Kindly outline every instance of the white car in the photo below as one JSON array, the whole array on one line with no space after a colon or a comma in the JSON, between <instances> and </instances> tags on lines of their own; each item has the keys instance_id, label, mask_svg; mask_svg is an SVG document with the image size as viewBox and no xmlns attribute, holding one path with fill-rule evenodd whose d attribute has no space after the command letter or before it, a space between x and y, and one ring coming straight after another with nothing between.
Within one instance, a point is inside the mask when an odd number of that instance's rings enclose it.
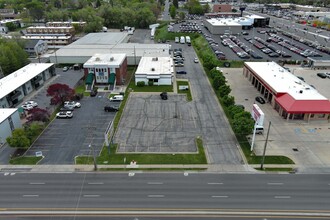
<instances>
[{"instance_id":1,"label":"white car","mask_svg":"<svg viewBox=\"0 0 330 220\"><path fill-rule=\"evenodd\" d=\"M78 102L72 101L65 101L64 104L64 106L68 106L71 107L69 106L76 108L80 108L81 106L82 105Z\"/></svg>"},{"instance_id":2,"label":"white car","mask_svg":"<svg viewBox=\"0 0 330 220\"><path fill-rule=\"evenodd\" d=\"M73 116L73 112L71 111L61 111L63 112L59 112L56 114L56 118L72 118Z\"/></svg>"},{"instance_id":3,"label":"white car","mask_svg":"<svg viewBox=\"0 0 330 220\"><path fill-rule=\"evenodd\" d=\"M24 110L28 110L27 111L32 109L35 107L29 104L24 104L21 106Z\"/></svg>"},{"instance_id":4,"label":"white car","mask_svg":"<svg viewBox=\"0 0 330 220\"><path fill-rule=\"evenodd\" d=\"M195 58L194 61L194 63L198 63L199 62L198 58Z\"/></svg>"},{"instance_id":5,"label":"white car","mask_svg":"<svg viewBox=\"0 0 330 220\"><path fill-rule=\"evenodd\" d=\"M37 107L38 105L38 103L34 101L27 101L22 105L32 105L33 107Z\"/></svg>"},{"instance_id":6,"label":"white car","mask_svg":"<svg viewBox=\"0 0 330 220\"><path fill-rule=\"evenodd\" d=\"M69 70L69 67L65 66L64 68L63 66L63 72L65 72Z\"/></svg>"}]
</instances>

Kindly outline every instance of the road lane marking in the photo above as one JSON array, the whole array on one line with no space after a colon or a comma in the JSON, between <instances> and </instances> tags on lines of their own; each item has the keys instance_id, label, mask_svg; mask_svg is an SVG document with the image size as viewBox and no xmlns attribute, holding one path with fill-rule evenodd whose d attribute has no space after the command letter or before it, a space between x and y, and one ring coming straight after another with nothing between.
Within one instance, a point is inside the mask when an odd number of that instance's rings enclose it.
<instances>
[{"instance_id":1,"label":"road lane marking","mask_svg":"<svg viewBox=\"0 0 330 220\"><path fill-rule=\"evenodd\" d=\"M39 195L23 195L23 197L39 197Z\"/></svg>"},{"instance_id":2,"label":"road lane marking","mask_svg":"<svg viewBox=\"0 0 330 220\"><path fill-rule=\"evenodd\" d=\"M92 195L88 194L90 195L86 194L88 195L83 195L83 197L99 197L101 195Z\"/></svg>"},{"instance_id":3,"label":"road lane marking","mask_svg":"<svg viewBox=\"0 0 330 220\"><path fill-rule=\"evenodd\" d=\"M165 196L163 195L148 195L149 198L163 198Z\"/></svg>"},{"instance_id":4,"label":"road lane marking","mask_svg":"<svg viewBox=\"0 0 330 220\"><path fill-rule=\"evenodd\" d=\"M228 198L228 196L224 195L214 195L216 196L212 196L212 198Z\"/></svg>"},{"instance_id":5,"label":"road lane marking","mask_svg":"<svg viewBox=\"0 0 330 220\"><path fill-rule=\"evenodd\" d=\"M271 182L266 184L270 185L283 185L285 183L273 182Z\"/></svg>"},{"instance_id":6,"label":"road lane marking","mask_svg":"<svg viewBox=\"0 0 330 220\"><path fill-rule=\"evenodd\" d=\"M31 182L28 184L33 185L44 185L46 183L42 182Z\"/></svg>"},{"instance_id":7,"label":"road lane marking","mask_svg":"<svg viewBox=\"0 0 330 220\"><path fill-rule=\"evenodd\" d=\"M210 185L222 185L224 183L216 182L213 182L209 183L206 184Z\"/></svg>"},{"instance_id":8,"label":"road lane marking","mask_svg":"<svg viewBox=\"0 0 330 220\"><path fill-rule=\"evenodd\" d=\"M153 185L162 185L164 183L160 182L149 182L146 184Z\"/></svg>"},{"instance_id":9,"label":"road lane marking","mask_svg":"<svg viewBox=\"0 0 330 220\"><path fill-rule=\"evenodd\" d=\"M130 177L135 175L135 173L129 173L128 176L130 176Z\"/></svg>"},{"instance_id":10,"label":"road lane marking","mask_svg":"<svg viewBox=\"0 0 330 220\"><path fill-rule=\"evenodd\" d=\"M287 199L291 198L291 196L274 196L275 199Z\"/></svg>"},{"instance_id":11,"label":"road lane marking","mask_svg":"<svg viewBox=\"0 0 330 220\"><path fill-rule=\"evenodd\" d=\"M103 185L105 183L101 182L90 182L87 184L92 185Z\"/></svg>"}]
</instances>

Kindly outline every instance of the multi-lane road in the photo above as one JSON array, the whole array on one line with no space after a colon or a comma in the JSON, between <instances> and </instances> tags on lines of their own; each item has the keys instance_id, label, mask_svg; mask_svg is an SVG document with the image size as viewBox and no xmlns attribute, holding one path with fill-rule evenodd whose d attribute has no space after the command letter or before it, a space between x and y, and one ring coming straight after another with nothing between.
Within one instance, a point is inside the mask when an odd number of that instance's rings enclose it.
<instances>
[{"instance_id":1,"label":"multi-lane road","mask_svg":"<svg viewBox=\"0 0 330 220\"><path fill-rule=\"evenodd\" d=\"M0 218L5 216L11 218L30 216L70 216L75 215L80 216L93 215L101 217L106 216L164 216L171 217L178 216L182 217L195 216L205 217L216 216L227 216L244 218L248 216L254 216L262 218L267 218L273 216L290 216L295 218L324 217L330 218L330 175L298 175L294 174L280 175L266 174L254 175L195 173L165 173L161 174L149 173L23 173L9 173L1 173L0 180Z\"/></svg>"}]
</instances>

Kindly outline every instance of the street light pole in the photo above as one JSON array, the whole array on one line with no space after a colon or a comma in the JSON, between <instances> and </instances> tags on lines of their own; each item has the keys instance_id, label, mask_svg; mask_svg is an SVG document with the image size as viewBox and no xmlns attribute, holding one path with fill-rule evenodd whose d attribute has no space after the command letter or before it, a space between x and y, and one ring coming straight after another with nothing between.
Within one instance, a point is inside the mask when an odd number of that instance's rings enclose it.
<instances>
[{"instance_id":1,"label":"street light pole","mask_svg":"<svg viewBox=\"0 0 330 220\"><path fill-rule=\"evenodd\" d=\"M265 143L263 153L261 164L260 169L263 170L263 168L265 157L266 149L268 141L269 134L270 130L271 122L270 120L269 123L267 134Z\"/></svg>"},{"instance_id":2,"label":"street light pole","mask_svg":"<svg viewBox=\"0 0 330 220\"><path fill-rule=\"evenodd\" d=\"M94 171L98 171L97 170L96 155L95 154L94 147L90 144L89 143L89 148L93 149L92 150L93 156L94 170Z\"/></svg>"}]
</instances>

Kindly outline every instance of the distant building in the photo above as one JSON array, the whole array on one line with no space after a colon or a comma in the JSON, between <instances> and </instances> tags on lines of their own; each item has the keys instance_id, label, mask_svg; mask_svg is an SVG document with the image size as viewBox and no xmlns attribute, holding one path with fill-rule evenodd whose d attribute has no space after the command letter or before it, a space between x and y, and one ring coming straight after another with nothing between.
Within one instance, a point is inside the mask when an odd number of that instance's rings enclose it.
<instances>
[{"instance_id":1,"label":"distant building","mask_svg":"<svg viewBox=\"0 0 330 220\"><path fill-rule=\"evenodd\" d=\"M20 22L22 21L19 19L4 19L6 20L1 20L0 23L0 33L8 33L9 31L7 25L7 24L11 23L15 25L17 28L24 27L24 24Z\"/></svg>"},{"instance_id":2,"label":"distant building","mask_svg":"<svg viewBox=\"0 0 330 220\"><path fill-rule=\"evenodd\" d=\"M14 9L0 9L0 18L5 19L14 19L17 17L17 13L16 15Z\"/></svg>"},{"instance_id":3,"label":"distant building","mask_svg":"<svg viewBox=\"0 0 330 220\"><path fill-rule=\"evenodd\" d=\"M274 62L244 62L243 74L248 80L272 106L279 114L282 117L287 120L302 120L306 121L315 120L330 120L330 102L327 98L320 94L317 90L301 80L276 63Z\"/></svg>"},{"instance_id":4,"label":"distant building","mask_svg":"<svg viewBox=\"0 0 330 220\"><path fill-rule=\"evenodd\" d=\"M36 57L40 55L45 54L47 52L48 48L47 42L42 40L28 40L26 44L25 45L25 51L31 56L36 56Z\"/></svg>"},{"instance_id":5,"label":"distant building","mask_svg":"<svg viewBox=\"0 0 330 220\"><path fill-rule=\"evenodd\" d=\"M146 57L142 57L140 61L137 69L135 73L135 85L136 83L143 81L147 86L149 82L153 82L154 85L172 85L174 72L173 64L173 60L170 56L166 57L152 57L148 56Z\"/></svg>"},{"instance_id":6,"label":"distant building","mask_svg":"<svg viewBox=\"0 0 330 220\"><path fill-rule=\"evenodd\" d=\"M29 34L37 34L48 35L52 34L57 35L62 34L66 35L70 35L74 36L75 35L75 31L74 27L71 26L67 27L68 26L62 27L52 27L40 26L37 26L33 27L29 27L26 29L26 33Z\"/></svg>"},{"instance_id":7,"label":"distant building","mask_svg":"<svg viewBox=\"0 0 330 220\"><path fill-rule=\"evenodd\" d=\"M49 79L55 75L55 69L53 63L32 63L27 65L5 77L0 79L0 108L10 108L14 107L19 103L23 101L23 98L43 85L45 81Z\"/></svg>"},{"instance_id":8,"label":"distant building","mask_svg":"<svg viewBox=\"0 0 330 220\"><path fill-rule=\"evenodd\" d=\"M14 108L0 108L0 146L4 143L6 142L6 138L11 136L12 135L12 131L18 128L21 128L22 126L20 118L18 111L18 109Z\"/></svg>"},{"instance_id":9,"label":"distant building","mask_svg":"<svg viewBox=\"0 0 330 220\"><path fill-rule=\"evenodd\" d=\"M214 13L221 12L232 12L232 5L228 4L215 4L214 3L213 8L212 12Z\"/></svg>"},{"instance_id":10,"label":"distant building","mask_svg":"<svg viewBox=\"0 0 330 220\"><path fill-rule=\"evenodd\" d=\"M81 27L83 27L88 23L84 22L74 21L68 22L70 21L64 22L60 21L58 22L47 22L46 25L48 27L71 27L75 25L77 25Z\"/></svg>"},{"instance_id":11,"label":"distant building","mask_svg":"<svg viewBox=\"0 0 330 220\"><path fill-rule=\"evenodd\" d=\"M33 34L29 35L25 35L21 37L22 39L31 40L42 40L46 42L48 46L52 47L53 48L60 48L64 46L68 45L73 42L73 37L74 36L61 34L57 35L48 35L36 34Z\"/></svg>"},{"instance_id":12,"label":"distant building","mask_svg":"<svg viewBox=\"0 0 330 220\"><path fill-rule=\"evenodd\" d=\"M127 61L126 54L96 54L88 60L83 66L84 70L84 73L86 77L86 90L91 90L95 87L101 87L106 88L109 90L113 90L115 85L122 85L126 81L127 73Z\"/></svg>"},{"instance_id":13,"label":"distant building","mask_svg":"<svg viewBox=\"0 0 330 220\"><path fill-rule=\"evenodd\" d=\"M242 25L238 23L238 22L231 19L224 19L226 18L221 19L211 18L213 19L208 19L204 20L204 26L209 30L211 34L216 34L220 35L225 34L231 34L229 35L235 34L233 35L240 33L242 30Z\"/></svg>"},{"instance_id":14,"label":"distant building","mask_svg":"<svg viewBox=\"0 0 330 220\"><path fill-rule=\"evenodd\" d=\"M252 19L253 19L253 26L256 27L265 27L269 25L270 19L269 17L264 17L257 15L254 14L250 15L245 16L245 18Z\"/></svg>"}]
</instances>

